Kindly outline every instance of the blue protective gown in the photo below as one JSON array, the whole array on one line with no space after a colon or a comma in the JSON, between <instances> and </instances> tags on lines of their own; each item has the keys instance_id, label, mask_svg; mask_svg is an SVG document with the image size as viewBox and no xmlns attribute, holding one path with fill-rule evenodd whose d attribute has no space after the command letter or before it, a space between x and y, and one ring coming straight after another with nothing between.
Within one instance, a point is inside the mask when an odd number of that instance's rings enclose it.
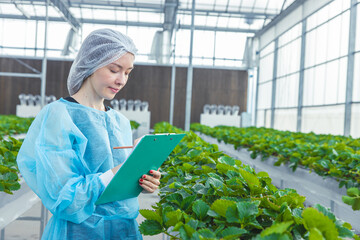
<instances>
[{"instance_id":1,"label":"blue protective gown","mask_svg":"<svg viewBox=\"0 0 360 240\"><path fill-rule=\"evenodd\" d=\"M105 112L61 99L59 100L47 105L37 116L29 129L18 155L17 160L20 171L26 182L30 187L40 198L45 206L53 215L46 227L42 239L72 239L76 240L87 239L142 239L136 220L138 213L139 207L137 198L133 198L95 206L96 201L105 188L99 177L104 172L125 161L131 149L113 150L114 146L127 146L132 145L132 134L129 120L119 113L112 109Z\"/></svg>"}]
</instances>

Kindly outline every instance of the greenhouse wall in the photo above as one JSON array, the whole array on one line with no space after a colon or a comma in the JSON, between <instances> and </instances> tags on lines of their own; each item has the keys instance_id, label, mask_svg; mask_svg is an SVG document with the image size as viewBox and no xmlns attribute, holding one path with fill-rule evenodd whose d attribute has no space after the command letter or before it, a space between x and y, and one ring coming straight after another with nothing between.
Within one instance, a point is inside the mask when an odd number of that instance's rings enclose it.
<instances>
[{"instance_id":1,"label":"greenhouse wall","mask_svg":"<svg viewBox=\"0 0 360 240\"><path fill-rule=\"evenodd\" d=\"M354 137L360 137L360 131L356 126L356 119L359 119L360 87L360 29L359 18L360 6L359 1L349 0L323 0L319 1L305 1L270 26L257 36L258 54L258 68L259 76L257 84L258 89L256 99L255 124L259 127L264 126L284 130L343 135L350 135Z\"/></svg>"}]
</instances>

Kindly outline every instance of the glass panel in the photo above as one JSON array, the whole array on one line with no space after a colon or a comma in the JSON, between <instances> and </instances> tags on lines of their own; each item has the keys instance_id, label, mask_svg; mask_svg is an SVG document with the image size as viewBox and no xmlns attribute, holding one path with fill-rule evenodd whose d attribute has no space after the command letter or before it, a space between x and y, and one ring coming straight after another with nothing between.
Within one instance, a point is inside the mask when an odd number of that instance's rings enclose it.
<instances>
[{"instance_id":1,"label":"glass panel","mask_svg":"<svg viewBox=\"0 0 360 240\"><path fill-rule=\"evenodd\" d=\"M266 128L270 128L271 126L271 110L269 109L265 111L265 126Z\"/></svg>"},{"instance_id":2,"label":"glass panel","mask_svg":"<svg viewBox=\"0 0 360 240\"><path fill-rule=\"evenodd\" d=\"M65 44L68 32L70 28L69 24L65 22L64 23L60 22L49 22L48 25L48 30L47 37L48 35L47 42L47 47L49 48L62 50ZM59 57L61 55L57 53Z\"/></svg>"},{"instance_id":3,"label":"glass panel","mask_svg":"<svg viewBox=\"0 0 360 240\"><path fill-rule=\"evenodd\" d=\"M272 85L272 81L271 81L259 85L258 96L258 109L262 109L269 108L271 107L271 103Z\"/></svg>"},{"instance_id":4,"label":"glass panel","mask_svg":"<svg viewBox=\"0 0 360 240\"><path fill-rule=\"evenodd\" d=\"M325 85L326 69L326 65L323 64L314 68L314 86L313 84L314 90L314 95L313 99L314 99L313 105L320 105L324 104L325 90ZM305 88L304 91L306 91Z\"/></svg>"},{"instance_id":5,"label":"glass panel","mask_svg":"<svg viewBox=\"0 0 360 240\"><path fill-rule=\"evenodd\" d=\"M314 68L311 68L304 71L304 78L303 97L303 106L306 106L313 105L314 99Z\"/></svg>"},{"instance_id":6,"label":"glass panel","mask_svg":"<svg viewBox=\"0 0 360 240\"><path fill-rule=\"evenodd\" d=\"M360 104L358 103L354 103L352 104L351 113L351 122L350 135L354 138L360 138L360 126L359 122L360 116Z\"/></svg>"},{"instance_id":7,"label":"glass panel","mask_svg":"<svg viewBox=\"0 0 360 240\"><path fill-rule=\"evenodd\" d=\"M5 14L18 15L22 15L22 13L16 8L14 4L11 4L1 3L0 9L1 13Z\"/></svg>"},{"instance_id":8,"label":"glass panel","mask_svg":"<svg viewBox=\"0 0 360 240\"><path fill-rule=\"evenodd\" d=\"M213 47L214 49L214 32L210 31L195 31L194 33L193 52L193 56L196 57L208 57L212 58L214 54Z\"/></svg>"},{"instance_id":9,"label":"glass panel","mask_svg":"<svg viewBox=\"0 0 360 240\"><path fill-rule=\"evenodd\" d=\"M275 108L276 107L296 107L298 104L298 93L299 77L299 73L291 75L281 78L277 79L276 84Z\"/></svg>"},{"instance_id":10,"label":"glass panel","mask_svg":"<svg viewBox=\"0 0 360 240\"><path fill-rule=\"evenodd\" d=\"M296 131L297 119L297 109L276 109L274 115L275 113L274 120L274 128L279 130L286 131L291 131L295 132Z\"/></svg>"},{"instance_id":11,"label":"glass panel","mask_svg":"<svg viewBox=\"0 0 360 240\"><path fill-rule=\"evenodd\" d=\"M326 66L326 78L324 91L325 95L325 99L324 103L327 104L333 104L337 103L338 96L338 92L339 72L339 61L337 60L335 61L329 62Z\"/></svg>"},{"instance_id":12,"label":"glass panel","mask_svg":"<svg viewBox=\"0 0 360 240\"><path fill-rule=\"evenodd\" d=\"M278 65L277 76L282 76L299 71L300 67L300 55L301 39L298 39L278 49Z\"/></svg>"},{"instance_id":13,"label":"glass panel","mask_svg":"<svg viewBox=\"0 0 360 240\"><path fill-rule=\"evenodd\" d=\"M138 50L139 55L140 54L150 54L151 52L152 41L153 41L155 34L158 29L154 28L142 27L128 27L128 33L127 33L133 40ZM143 41L143 39L147 39L149 41Z\"/></svg>"},{"instance_id":14,"label":"glass panel","mask_svg":"<svg viewBox=\"0 0 360 240\"><path fill-rule=\"evenodd\" d=\"M270 44L265 47L265 48L261 50L260 55L261 58L268 54L272 52L274 52L275 45L274 42L271 42Z\"/></svg>"},{"instance_id":15,"label":"glass panel","mask_svg":"<svg viewBox=\"0 0 360 240\"><path fill-rule=\"evenodd\" d=\"M190 32L189 30L185 30L181 29L177 31L176 36L176 55L185 56L189 56L190 46Z\"/></svg>"},{"instance_id":16,"label":"glass panel","mask_svg":"<svg viewBox=\"0 0 360 240\"><path fill-rule=\"evenodd\" d=\"M340 41L341 41L339 47L340 45L340 56L344 56L348 55L348 51L349 33L349 29L350 25L349 21L350 19L350 15L349 11L346 11L345 13L341 15L341 27L339 30L341 38ZM358 23L357 25L359 25Z\"/></svg>"},{"instance_id":17,"label":"glass panel","mask_svg":"<svg viewBox=\"0 0 360 240\"><path fill-rule=\"evenodd\" d=\"M347 57L344 57L340 59L339 64L339 70L338 85L337 90L338 88L338 96L337 103L345 103L346 97L346 88L347 70Z\"/></svg>"},{"instance_id":18,"label":"glass panel","mask_svg":"<svg viewBox=\"0 0 360 240\"><path fill-rule=\"evenodd\" d=\"M280 47L289 42L295 39L301 35L301 22L293 27L285 33L279 38L279 47Z\"/></svg>"},{"instance_id":19,"label":"glass panel","mask_svg":"<svg viewBox=\"0 0 360 240\"><path fill-rule=\"evenodd\" d=\"M265 111L266 110L258 110L257 113L256 126L259 127L264 127Z\"/></svg>"},{"instance_id":20,"label":"glass panel","mask_svg":"<svg viewBox=\"0 0 360 240\"><path fill-rule=\"evenodd\" d=\"M356 51L360 51L360 25L358 22L356 25L356 40L355 38L356 42L355 40L356 48L355 46ZM358 4L357 7L357 16L358 14L357 18L359 18L360 12L360 4Z\"/></svg>"},{"instance_id":21,"label":"glass panel","mask_svg":"<svg viewBox=\"0 0 360 240\"><path fill-rule=\"evenodd\" d=\"M216 40L215 55L217 58L238 59L242 59L244 54L246 39L249 35L247 34L242 33L220 32L216 32Z\"/></svg>"},{"instance_id":22,"label":"glass panel","mask_svg":"<svg viewBox=\"0 0 360 240\"><path fill-rule=\"evenodd\" d=\"M270 80L273 78L273 65L274 55L272 54L270 54L265 57L261 59L260 58L259 69L260 72L259 77L259 81L260 83L263 82Z\"/></svg>"},{"instance_id":23,"label":"glass panel","mask_svg":"<svg viewBox=\"0 0 360 240\"><path fill-rule=\"evenodd\" d=\"M316 31L314 30L312 31L311 31L306 34L305 55L305 67L309 67L315 65L316 44Z\"/></svg>"},{"instance_id":24,"label":"glass panel","mask_svg":"<svg viewBox=\"0 0 360 240\"><path fill-rule=\"evenodd\" d=\"M316 43L315 54L315 64L317 64L322 63L326 61L327 53L327 49L328 39L327 35L328 31L328 24L325 24L319 27L320 28L315 29L316 33L316 37L315 39Z\"/></svg>"},{"instance_id":25,"label":"glass panel","mask_svg":"<svg viewBox=\"0 0 360 240\"><path fill-rule=\"evenodd\" d=\"M356 53L354 57L355 57L354 66L354 71L353 88L353 101L360 101L360 90L359 92L360 86L360 68L356 66L360 66L360 53ZM360 119L359 117L358 119Z\"/></svg>"},{"instance_id":26,"label":"glass panel","mask_svg":"<svg viewBox=\"0 0 360 240\"><path fill-rule=\"evenodd\" d=\"M344 131L344 117L345 109L344 105L340 105L336 106L331 106L304 108L302 110L302 125L301 132L313 132L317 134L326 134L343 135Z\"/></svg>"}]
</instances>

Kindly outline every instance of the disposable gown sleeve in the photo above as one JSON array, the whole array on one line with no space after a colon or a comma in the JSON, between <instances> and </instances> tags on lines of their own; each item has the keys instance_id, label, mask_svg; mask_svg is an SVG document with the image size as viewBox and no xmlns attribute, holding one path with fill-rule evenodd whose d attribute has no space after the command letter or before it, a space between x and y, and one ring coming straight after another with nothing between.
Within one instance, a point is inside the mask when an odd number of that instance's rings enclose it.
<instances>
[{"instance_id":1,"label":"disposable gown sleeve","mask_svg":"<svg viewBox=\"0 0 360 240\"><path fill-rule=\"evenodd\" d=\"M87 140L73 122L66 110L47 108L39 114L30 128L19 152L17 160L21 174L24 176L26 182L41 199L46 208L59 218L76 223L81 223L93 214L95 210L95 202L101 193L105 188L99 177L103 173L91 173L86 166L86 163L83 158L87 142Z\"/></svg>"}]
</instances>

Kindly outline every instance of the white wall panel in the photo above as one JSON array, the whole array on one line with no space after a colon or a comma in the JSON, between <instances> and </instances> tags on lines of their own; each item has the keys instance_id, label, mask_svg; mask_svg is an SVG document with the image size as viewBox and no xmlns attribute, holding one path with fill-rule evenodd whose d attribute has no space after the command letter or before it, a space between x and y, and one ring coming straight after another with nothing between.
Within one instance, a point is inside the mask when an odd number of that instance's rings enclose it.
<instances>
[{"instance_id":1,"label":"white wall panel","mask_svg":"<svg viewBox=\"0 0 360 240\"><path fill-rule=\"evenodd\" d=\"M327 134L342 135L344 131L344 117L345 109L344 105L336 105L338 106L333 106L311 107L303 108L302 113L302 121L301 132L313 132L317 134Z\"/></svg>"}]
</instances>

